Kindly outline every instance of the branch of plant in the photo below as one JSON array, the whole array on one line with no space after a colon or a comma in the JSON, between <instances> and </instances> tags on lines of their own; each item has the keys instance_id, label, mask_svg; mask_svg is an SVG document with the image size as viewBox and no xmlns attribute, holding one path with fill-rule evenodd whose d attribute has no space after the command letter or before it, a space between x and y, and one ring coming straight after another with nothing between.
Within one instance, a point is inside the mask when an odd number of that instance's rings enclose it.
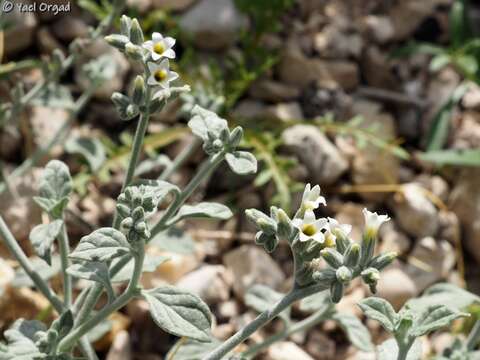
<instances>
[{"instance_id":1,"label":"branch of plant","mask_svg":"<svg viewBox=\"0 0 480 360\"><path fill-rule=\"evenodd\" d=\"M477 345L480 341L480 319L475 322L475 323L473 327L468 336L466 345L468 350L470 351L474 350Z\"/></svg>"},{"instance_id":2,"label":"branch of plant","mask_svg":"<svg viewBox=\"0 0 480 360\"><path fill-rule=\"evenodd\" d=\"M72 287L72 280L71 275L67 273L67 269L70 265L70 261L68 257L70 252L69 240L68 235L66 228L65 221L64 222L60 233L58 239L60 258L63 277L64 299L64 303L66 308L70 308L72 304L72 296L73 292Z\"/></svg>"}]
</instances>

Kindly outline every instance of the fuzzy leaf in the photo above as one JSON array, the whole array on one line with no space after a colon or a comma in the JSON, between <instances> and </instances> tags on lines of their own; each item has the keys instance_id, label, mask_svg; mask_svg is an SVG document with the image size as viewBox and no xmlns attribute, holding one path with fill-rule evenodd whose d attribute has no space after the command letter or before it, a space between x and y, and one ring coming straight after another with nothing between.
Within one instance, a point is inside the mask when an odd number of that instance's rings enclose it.
<instances>
[{"instance_id":1,"label":"fuzzy leaf","mask_svg":"<svg viewBox=\"0 0 480 360\"><path fill-rule=\"evenodd\" d=\"M442 304L438 304L436 305L430 306L416 319L411 332L412 336L418 337L448 325L454 320L460 317L469 316L468 314L457 311L449 308Z\"/></svg>"},{"instance_id":2,"label":"fuzzy leaf","mask_svg":"<svg viewBox=\"0 0 480 360\"><path fill-rule=\"evenodd\" d=\"M51 248L55 239L56 239L60 232L62 228L63 224L63 220L55 220L48 224L41 224L36 226L32 229L30 233L29 238L38 256L44 260L51 266Z\"/></svg>"},{"instance_id":3,"label":"fuzzy leaf","mask_svg":"<svg viewBox=\"0 0 480 360\"><path fill-rule=\"evenodd\" d=\"M388 339L377 347L378 360L397 360L398 356L398 345L394 339ZM420 339L417 339L413 344L409 351L407 355L406 360L420 360L422 355L422 344Z\"/></svg>"},{"instance_id":4,"label":"fuzzy leaf","mask_svg":"<svg viewBox=\"0 0 480 360\"><path fill-rule=\"evenodd\" d=\"M35 336L37 332L43 332L47 330L44 324L36 320L29 320L19 319L3 334L8 344L8 345L0 348L0 360L29 360L34 359L42 355L35 344Z\"/></svg>"},{"instance_id":5,"label":"fuzzy leaf","mask_svg":"<svg viewBox=\"0 0 480 360\"><path fill-rule=\"evenodd\" d=\"M284 295L264 285L257 284L251 287L247 292L245 296L245 303L250 307L260 313L267 310L272 308ZM289 321L290 317L290 308L286 308L279 316L287 322Z\"/></svg>"},{"instance_id":6,"label":"fuzzy leaf","mask_svg":"<svg viewBox=\"0 0 480 360\"><path fill-rule=\"evenodd\" d=\"M176 217L177 221L186 218L209 218L225 220L230 218L233 215L230 209L226 206L222 204L210 202L204 202L193 205L183 205L178 212Z\"/></svg>"},{"instance_id":7,"label":"fuzzy leaf","mask_svg":"<svg viewBox=\"0 0 480 360\"><path fill-rule=\"evenodd\" d=\"M165 331L174 335L182 337L186 337L200 341L206 342L210 341L211 315L209 308L199 297L183 290L170 286L163 286L152 290L142 291L142 294L149 304L150 312L155 323Z\"/></svg>"},{"instance_id":8,"label":"fuzzy leaf","mask_svg":"<svg viewBox=\"0 0 480 360\"><path fill-rule=\"evenodd\" d=\"M325 311L330 308L332 304L329 290L325 290L307 297L301 300L299 307L301 311L308 312L313 312L318 311L325 308Z\"/></svg>"},{"instance_id":9,"label":"fuzzy leaf","mask_svg":"<svg viewBox=\"0 0 480 360\"><path fill-rule=\"evenodd\" d=\"M143 265L142 272L153 272L163 263L171 259L167 256L151 256L146 254ZM128 281L131 277L133 273L134 265L134 260L132 259L110 280L115 283L118 282L123 282ZM114 266L116 259L112 263Z\"/></svg>"},{"instance_id":10,"label":"fuzzy leaf","mask_svg":"<svg viewBox=\"0 0 480 360\"><path fill-rule=\"evenodd\" d=\"M336 320L345 332L348 338L353 345L359 349L367 352L372 351L373 347L370 334L368 329L363 324L356 316L346 313L337 313L333 315L333 319Z\"/></svg>"},{"instance_id":11,"label":"fuzzy leaf","mask_svg":"<svg viewBox=\"0 0 480 360\"><path fill-rule=\"evenodd\" d=\"M79 137L70 139L65 145L65 149L68 153L73 154L78 154L84 157L86 161L87 161L92 172L95 172L100 169L100 168L106 159L106 155L105 150L102 144L98 139L88 137Z\"/></svg>"},{"instance_id":12,"label":"fuzzy leaf","mask_svg":"<svg viewBox=\"0 0 480 360\"><path fill-rule=\"evenodd\" d=\"M67 268L67 273L75 277L87 280L98 282L104 286L110 299L113 299L114 293L111 283L109 273L109 269L107 263L103 262L95 262L93 261L80 264L74 264Z\"/></svg>"},{"instance_id":13,"label":"fuzzy leaf","mask_svg":"<svg viewBox=\"0 0 480 360\"><path fill-rule=\"evenodd\" d=\"M199 137L204 141L208 141L208 132L209 132L218 138L222 130L228 129L228 125L227 121L221 118L216 114L197 105L192 110L193 117L188 123L188 125L194 134Z\"/></svg>"},{"instance_id":14,"label":"fuzzy leaf","mask_svg":"<svg viewBox=\"0 0 480 360\"><path fill-rule=\"evenodd\" d=\"M383 299L376 297L369 297L369 298L362 300L358 305L367 317L374 320L380 322L383 327L389 332L393 332L398 319L398 316L394 310L390 303Z\"/></svg>"},{"instance_id":15,"label":"fuzzy leaf","mask_svg":"<svg viewBox=\"0 0 480 360\"><path fill-rule=\"evenodd\" d=\"M130 252L130 247L124 235L118 230L111 228L101 228L88 235L83 237L77 247L69 256L74 259L89 261L109 261L117 257Z\"/></svg>"},{"instance_id":16,"label":"fuzzy leaf","mask_svg":"<svg viewBox=\"0 0 480 360\"><path fill-rule=\"evenodd\" d=\"M231 153L227 153L225 158L231 170L240 175L245 175L252 174L256 173L257 169L257 161L255 157L251 153L243 151L235 151Z\"/></svg>"},{"instance_id":17,"label":"fuzzy leaf","mask_svg":"<svg viewBox=\"0 0 480 360\"><path fill-rule=\"evenodd\" d=\"M177 186L165 181L159 180L155 180L144 179L133 182L133 186L137 186L142 194L148 196L152 196L157 207L161 203L168 194L179 194L180 190Z\"/></svg>"},{"instance_id":18,"label":"fuzzy leaf","mask_svg":"<svg viewBox=\"0 0 480 360\"><path fill-rule=\"evenodd\" d=\"M57 319L52 323L51 328L52 329L56 330L58 334L58 338L61 339L66 336L70 332L73 327L74 323L74 319L71 310L67 310Z\"/></svg>"},{"instance_id":19,"label":"fuzzy leaf","mask_svg":"<svg viewBox=\"0 0 480 360\"><path fill-rule=\"evenodd\" d=\"M191 236L186 232L178 228L170 227L170 228L156 235L149 243L163 250L170 252L181 254L191 254L195 252L195 243Z\"/></svg>"},{"instance_id":20,"label":"fuzzy leaf","mask_svg":"<svg viewBox=\"0 0 480 360\"><path fill-rule=\"evenodd\" d=\"M58 83L51 82L34 98L33 98L31 103L35 105L52 108L59 108L68 109L72 107L74 103L71 93L68 87L57 84Z\"/></svg>"},{"instance_id":21,"label":"fuzzy leaf","mask_svg":"<svg viewBox=\"0 0 480 360\"><path fill-rule=\"evenodd\" d=\"M201 342L193 340L188 340L179 344L178 343L179 347L177 349L177 345L174 345L167 355L166 359L183 360L201 360L212 351L222 343L214 338L209 342Z\"/></svg>"},{"instance_id":22,"label":"fuzzy leaf","mask_svg":"<svg viewBox=\"0 0 480 360\"><path fill-rule=\"evenodd\" d=\"M428 162L433 163L440 166L446 165L461 166L469 166L476 167L480 166L480 149L448 149L446 150L430 151L419 154L419 158L424 161Z\"/></svg>"}]
</instances>

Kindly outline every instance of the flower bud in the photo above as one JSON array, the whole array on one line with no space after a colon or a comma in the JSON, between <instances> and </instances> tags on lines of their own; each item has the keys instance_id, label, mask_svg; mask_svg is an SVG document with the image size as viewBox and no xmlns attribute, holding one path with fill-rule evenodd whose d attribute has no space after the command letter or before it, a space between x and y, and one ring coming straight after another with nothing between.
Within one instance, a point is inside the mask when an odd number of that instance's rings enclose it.
<instances>
[{"instance_id":1,"label":"flower bud","mask_svg":"<svg viewBox=\"0 0 480 360\"><path fill-rule=\"evenodd\" d=\"M137 19L132 19L131 23L130 32L130 40L133 44L138 45L139 45L143 44L144 40L143 32Z\"/></svg>"},{"instance_id":2,"label":"flower bud","mask_svg":"<svg viewBox=\"0 0 480 360\"><path fill-rule=\"evenodd\" d=\"M117 210L121 217L122 216L124 218L129 216L130 215L130 211L129 207L123 204L117 204L116 207Z\"/></svg>"},{"instance_id":3,"label":"flower bud","mask_svg":"<svg viewBox=\"0 0 480 360\"><path fill-rule=\"evenodd\" d=\"M365 232L362 239L361 248L361 260L360 262L361 266L365 266L369 263L372 258L373 257L376 244L376 237L372 237L370 236L366 233Z\"/></svg>"},{"instance_id":4,"label":"flower bud","mask_svg":"<svg viewBox=\"0 0 480 360\"><path fill-rule=\"evenodd\" d=\"M339 232L334 232L334 233L336 237L336 248L341 254L345 254L346 251L349 247L352 242L348 237Z\"/></svg>"},{"instance_id":5,"label":"flower bud","mask_svg":"<svg viewBox=\"0 0 480 360\"><path fill-rule=\"evenodd\" d=\"M255 243L264 247L265 250L270 253L274 251L278 245L278 241L275 236L266 234L262 231L260 231L256 233L255 239Z\"/></svg>"},{"instance_id":6,"label":"flower bud","mask_svg":"<svg viewBox=\"0 0 480 360\"><path fill-rule=\"evenodd\" d=\"M129 120L135 117L139 114L139 110L138 106L134 104L131 104L126 107L125 112L123 119L125 120Z\"/></svg>"},{"instance_id":7,"label":"flower bud","mask_svg":"<svg viewBox=\"0 0 480 360\"><path fill-rule=\"evenodd\" d=\"M275 221L262 212L255 209L246 209L245 213L248 219L254 223L260 230L264 232L268 235L272 235L276 233L276 226Z\"/></svg>"},{"instance_id":8,"label":"flower bud","mask_svg":"<svg viewBox=\"0 0 480 360\"><path fill-rule=\"evenodd\" d=\"M115 106L116 106L119 108L123 108L125 109L130 103L130 99L126 96L118 92L114 92L111 97L111 99Z\"/></svg>"},{"instance_id":9,"label":"flower bud","mask_svg":"<svg viewBox=\"0 0 480 360\"><path fill-rule=\"evenodd\" d=\"M330 268L329 268L313 272L312 278L317 282L322 282L330 284L332 281L336 280L336 271Z\"/></svg>"},{"instance_id":10,"label":"flower bud","mask_svg":"<svg viewBox=\"0 0 480 360\"><path fill-rule=\"evenodd\" d=\"M131 18L127 17L126 15L122 15L120 22L121 34L127 37L128 38L130 38Z\"/></svg>"},{"instance_id":11,"label":"flower bud","mask_svg":"<svg viewBox=\"0 0 480 360\"><path fill-rule=\"evenodd\" d=\"M135 80L134 83L134 87L132 99L133 99L133 103L139 106L142 105L145 100L145 94L146 92L144 80L142 76L138 75Z\"/></svg>"},{"instance_id":12,"label":"flower bud","mask_svg":"<svg viewBox=\"0 0 480 360\"><path fill-rule=\"evenodd\" d=\"M290 245L292 244L296 235L295 229L293 225L291 220L283 209L278 209L276 213L277 229L277 235L282 239L286 239Z\"/></svg>"},{"instance_id":13,"label":"flower bud","mask_svg":"<svg viewBox=\"0 0 480 360\"><path fill-rule=\"evenodd\" d=\"M352 277L352 273L349 268L348 268L345 266L340 266L336 271L336 279L343 284L345 284L351 281Z\"/></svg>"},{"instance_id":14,"label":"flower bud","mask_svg":"<svg viewBox=\"0 0 480 360\"><path fill-rule=\"evenodd\" d=\"M143 221L141 221L135 224L135 231L139 233L144 233L147 229L146 223Z\"/></svg>"},{"instance_id":15,"label":"flower bud","mask_svg":"<svg viewBox=\"0 0 480 360\"><path fill-rule=\"evenodd\" d=\"M230 134L230 137L228 142L230 147L233 149L235 149L239 144L243 136L243 129L239 126L238 126L232 130Z\"/></svg>"},{"instance_id":16,"label":"flower bud","mask_svg":"<svg viewBox=\"0 0 480 360\"><path fill-rule=\"evenodd\" d=\"M331 267L336 269L343 265L343 256L338 252L334 249L330 248L325 248L319 252L322 257Z\"/></svg>"},{"instance_id":17,"label":"flower bud","mask_svg":"<svg viewBox=\"0 0 480 360\"><path fill-rule=\"evenodd\" d=\"M347 249L345 252L344 257L345 261L345 265L350 268L354 268L358 265L360 258L360 253L361 249L360 245L356 243L352 243Z\"/></svg>"},{"instance_id":18,"label":"flower bud","mask_svg":"<svg viewBox=\"0 0 480 360\"><path fill-rule=\"evenodd\" d=\"M394 261L397 256L397 252L388 252L390 253L381 254L372 259L372 260L369 265L371 267L375 268L380 271L381 270L382 270L388 266Z\"/></svg>"},{"instance_id":19,"label":"flower bud","mask_svg":"<svg viewBox=\"0 0 480 360\"><path fill-rule=\"evenodd\" d=\"M334 281L331 286L330 291L331 299L333 303L337 303L342 299L344 291L344 286L341 282L335 281Z\"/></svg>"},{"instance_id":20,"label":"flower bud","mask_svg":"<svg viewBox=\"0 0 480 360\"><path fill-rule=\"evenodd\" d=\"M361 275L363 280L369 287L372 293L376 293L376 287L377 283L380 278L380 273L377 269L373 268L370 267L363 271L362 271Z\"/></svg>"},{"instance_id":21,"label":"flower bud","mask_svg":"<svg viewBox=\"0 0 480 360\"><path fill-rule=\"evenodd\" d=\"M131 217L127 217L121 222L120 227L124 232L127 231L128 231L132 228L133 224L134 223L132 218Z\"/></svg>"},{"instance_id":22,"label":"flower bud","mask_svg":"<svg viewBox=\"0 0 480 360\"><path fill-rule=\"evenodd\" d=\"M132 212L132 219L133 217L134 221L137 221L141 219L144 219L145 215L144 210L141 206L137 206Z\"/></svg>"},{"instance_id":23,"label":"flower bud","mask_svg":"<svg viewBox=\"0 0 480 360\"><path fill-rule=\"evenodd\" d=\"M65 61L65 56L61 50L59 49L55 49L52 53L52 62L57 69L60 70L61 70L63 62Z\"/></svg>"},{"instance_id":24,"label":"flower bud","mask_svg":"<svg viewBox=\"0 0 480 360\"><path fill-rule=\"evenodd\" d=\"M104 38L109 45L116 48L121 51L125 51L125 47L129 42L129 38L126 36L118 34L112 34L110 35L104 37L106 38Z\"/></svg>"},{"instance_id":25,"label":"flower bud","mask_svg":"<svg viewBox=\"0 0 480 360\"><path fill-rule=\"evenodd\" d=\"M131 42L130 42L126 44L125 49L126 54L134 60L142 60L143 58L143 52L141 47L137 45L135 45Z\"/></svg>"}]
</instances>

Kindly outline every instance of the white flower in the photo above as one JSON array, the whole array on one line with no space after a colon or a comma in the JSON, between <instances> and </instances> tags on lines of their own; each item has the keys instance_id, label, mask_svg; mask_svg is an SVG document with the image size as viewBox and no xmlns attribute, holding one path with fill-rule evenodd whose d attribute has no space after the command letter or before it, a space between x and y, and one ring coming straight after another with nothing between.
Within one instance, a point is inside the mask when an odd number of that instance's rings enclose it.
<instances>
[{"instance_id":1,"label":"white flower","mask_svg":"<svg viewBox=\"0 0 480 360\"><path fill-rule=\"evenodd\" d=\"M379 227L385 222L390 220L390 218L386 215L379 215L375 212L371 212L364 208L363 211L362 210L365 220L365 232L366 236L373 238L377 235Z\"/></svg>"},{"instance_id":2,"label":"white flower","mask_svg":"<svg viewBox=\"0 0 480 360\"><path fill-rule=\"evenodd\" d=\"M325 218L316 219L315 214L311 211L306 211L303 219L295 219L292 221L293 225L299 229L299 239L302 243L311 239L320 243L323 243L325 239L324 234L325 228L328 222Z\"/></svg>"},{"instance_id":3,"label":"white flower","mask_svg":"<svg viewBox=\"0 0 480 360\"><path fill-rule=\"evenodd\" d=\"M329 217L328 220L329 230L333 235L338 236L340 235L344 237L347 237L350 233L352 229L352 226L348 224L340 224L336 219L332 218Z\"/></svg>"},{"instance_id":4,"label":"white flower","mask_svg":"<svg viewBox=\"0 0 480 360\"><path fill-rule=\"evenodd\" d=\"M163 37L159 32L154 32L152 35L152 40L146 41L142 46L149 51L153 60L156 61L163 57L164 58L174 59L176 56L175 52L172 48L177 40L171 37Z\"/></svg>"},{"instance_id":5,"label":"white flower","mask_svg":"<svg viewBox=\"0 0 480 360\"><path fill-rule=\"evenodd\" d=\"M307 184L304 191L302 198L302 206L305 211L311 211L318 208L320 204L326 206L326 201L324 197L320 195L320 187L316 184L312 189L310 184Z\"/></svg>"},{"instance_id":6,"label":"white flower","mask_svg":"<svg viewBox=\"0 0 480 360\"><path fill-rule=\"evenodd\" d=\"M147 81L147 84L153 86L159 86L164 89L168 89L170 85L168 84L179 77L177 73L170 70L169 65L169 59L164 59L158 64L152 62L148 62L147 65L150 72L150 75Z\"/></svg>"}]
</instances>

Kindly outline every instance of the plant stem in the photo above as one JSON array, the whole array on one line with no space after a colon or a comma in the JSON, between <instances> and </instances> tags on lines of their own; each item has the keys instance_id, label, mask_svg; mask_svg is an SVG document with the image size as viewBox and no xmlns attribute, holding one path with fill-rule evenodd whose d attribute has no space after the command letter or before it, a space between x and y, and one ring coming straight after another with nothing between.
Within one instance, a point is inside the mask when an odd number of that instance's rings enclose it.
<instances>
[{"instance_id":1,"label":"plant stem","mask_svg":"<svg viewBox=\"0 0 480 360\"><path fill-rule=\"evenodd\" d=\"M50 302L58 313L63 313L63 304L62 302L48 285L33 268L28 258L15 239L1 216L0 217L0 235L3 239L5 244L9 250L11 252L38 289Z\"/></svg>"},{"instance_id":2,"label":"plant stem","mask_svg":"<svg viewBox=\"0 0 480 360\"><path fill-rule=\"evenodd\" d=\"M263 312L252 321L201 360L220 360L237 346L240 344L256 331L268 323L281 313L285 309L290 306L296 301L316 293L327 289L329 285L321 283L323 284L316 284L301 288L295 288L285 296L270 309Z\"/></svg>"},{"instance_id":3,"label":"plant stem","mask_svg":"<svg viewBox=\"0 0 480 360\"><path fill-rule=\"evenodd\" d=\"M70 266L70 261L68 257L70 250L68 234L66 228L65 222L64 222L58 239L61 264L63 279L64 297L64 301L65 307L70 308L72 305L72 280L71 276L67 273L66 269Z\"/></svg>"},{"instance_id":4,"label":"plant stem","mask_svg":"<svg viewBox=\"0 0 480 360\"><path fill-rule=\"evenodd\" d=\"M146 111L140 115L140 117L135 134L132 147L130 159L125 178L122 187L121 191L122 193L125 189L131 182L134 176L135 170L137 166L139 157L141 152L142 146L147 128L150 115L150 108L151 88L147 86L146 97ZM117 211L115 211L113 223L113 228L118 229L120 225L120 219Z\"/></svg>"},{"instance_id":5,"label":"plant stem","mask_svg":"<svg viewBox=\"0 0 480 360\"><path fill-rule=\"evenodd\" d=\"M473 327L468 336L466 346L469 351L473 351L480 340L480 319L475 322L475 323Z\"/></svg>"},{"instance_id":6,"label":"plant stem","mask_svg":"<svg viewBox=\"0 0 480 360\"><path fill-rule=\"evenodd\" d=\"M127 288L122 295L121 295L111 303L107 305L103 308L91 318L77 327L61 341L58 347L60 353L69 351L82 336L86 334L97 325L111 314L124 306L133 298L137 296L139 292L138 285L142 272L145 254L144 247L144 242L143 242L137 246L138 251L134 256L134 261L135 261L133 273Z\"/></svg>"},{"instance_id":7,"label":"plant stem","mask_svg":"<svg viewBox=\"0 0 480 360\"><path fill-rule=\"evenodd\" d=\"M266 348L275 342L280 341L286 339L293 334L310 328L327 319L331 309L326 308L319 311L315 312L306 318L294 324L283 331L273 335L269 337L262 342L254 345L250 348L241 354L246 357L252 358L262 350Z\"/></svg>"},{"instance_id":8,"label":"plant stem","mask_svg":"<svg viewBox=\"0 0 480 360\"><path fill-rule=\"evenodd\" d=\"M166 167L160 176L158 180L164 180L164 181L168 180L173 173L184 164L187 159L195 152L200 144L200 142L196 137L189 145L182 150L170 165Z\"/></svg>"}]
</instances>

